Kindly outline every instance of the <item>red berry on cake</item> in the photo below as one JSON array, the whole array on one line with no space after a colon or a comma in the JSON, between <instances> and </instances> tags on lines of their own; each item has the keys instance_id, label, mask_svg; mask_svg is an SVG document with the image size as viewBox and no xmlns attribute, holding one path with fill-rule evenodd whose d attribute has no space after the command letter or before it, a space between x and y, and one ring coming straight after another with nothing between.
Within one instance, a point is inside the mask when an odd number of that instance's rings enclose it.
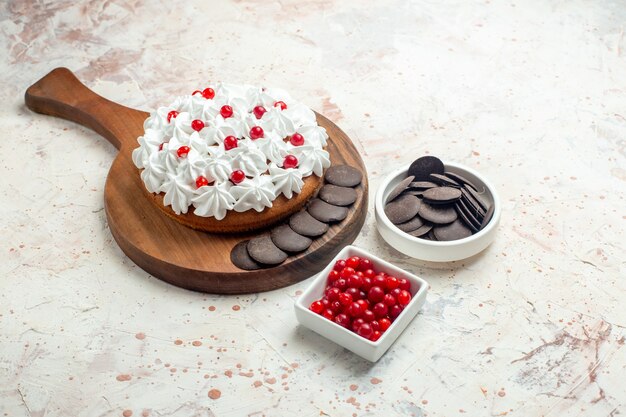
<instances>
[{"instance_id":1,"label":"red berry on cake","mask_svg":"<svg viewBox=\"0 0 626 417\"><path fill-rule=\"evenodd\" d=\"M263 128L262 128L259 126L255 126L251 128L249 134L250 134L250 138L254 140L265 137L264 136L264 133Z\"/></svg>"},{"instance_id":2,"label":"red berry on cake","mask_svg":"<svg viewBox=\"0 0 626 417\"><path fill-rule=\"evenodd\" d=\"M201 92L202 96L206 99L213 99L215 95L215 91L211 88L206 88Z\"/></svg>"},{"instance_id":3,"label":"red berry on cake","mask_svg":"<svg viewBox=\"0 0 626 417\"><path fill-rule=\"evenodd\" d=\"M171 119L177 117L179 113L178 111L172 110L167 115L167 122L170 123Z\"/></svg>"},{"instance_id":4,"label":"red berry on cake","mask_svg":"<svg viewBox=\"0 0 626 417\"><path fill-rule=\"evenodd\" d=\"M232 107L228 105L221 106L220 113L224 119L228 118L233 116L233 109Z\"/></svg>"},{"instance_id":5,"label":"red berry on cake","mask_svg":"<svg viewBox=\"0 0 626 417\"><path fill-rule=\"evenodd\" d=\"M245 173L241 170L236 170L231 173L230 178L231 182L235 183L233 184L238 184L242 182L245 178Z\"/></svg>"},{"instance_id":6,"label":"red berry on cake","mask_svg":"<svg viewBox=\"0 0 626 417\"><path fill-rule=\"evenodd\" d=\"M198 188L209 185L209 182L207 178L203 176L199 176L196 180L196 187Z\"/></svg>"},{"instance_id":7,"label":"red berry on cake","mask_svg":"<svg viewBox=\"0 0 626 417\"><path fill-rule=\"evenodd\" d=\"M199 90L194 90L196 91L193 91L191 95L193 96L197 94L201 94L203 93Z\"/></svg>"},{"instance_id":8,"label":"red berry on cake","mask_svg":"<svg viewBox=\"0 0 626 417\"><path fill-rule=\"evenodd\" d=\"M227 136L224 140L224 146L225 150L229 150L235 148L237 148L238 144L237 138L236 138L233 136Z\"/></svg>"},{"instance_id":9,"label":"red berry on cake","mask_svg":"<svg viewBox=\"0 0 626 417\"><path fill-rule=\"evenodd\" d=\"M298 159L293 155L287 155L284 160L283 163L283 168L287 169L292 168L296 168L298 165Z\"/></svg>"},{"instance_id":10,"label":"red berry on cake","mask_svg":"<svg viewBox=\"0 0 626 417\"><path fill-rule=\"evenodd\" d=\"M301 134L297 133L295 133L291 136L290 141L290 143L294 146L302 146L304 143L304 138Z\"/></svg>"},{"instance_id":11,"label":"red berry on cake","mask_svg":"<svg viewBox=\"0 0 626 417\"><path fill-rule=\"evenodd\" d=\"M261 119L266 112L267 110L262 106L256 106L255 108L254 106L253 112L255 116L257 119Z\"/></svg>"},{"instance_id":12,"label":"red berry on cake","mask_svg":"<svg viewBox=\"0 0 626 417\"><path fill-rule=\"evenodd\" d=\"M205 126L204 122L201 120L196 119L192 121L191 126L193 130L200 132Z\"/></svg>"},{"instance_id":13,"label":"red berry on cake","mask_svg":"<svg viewBox=\"0 0 626 417\"><path fill-rule=\"evenodd\" d=\"M161 143L159 146L158 150L161 151L163 149L164 145L164 143Z\"/></svg>"},{"instance_id":14,"label":"red berry on cake","mask_svg":"<svg viewBox=\"0 0 626 417\"><path fill-rule=\"evenodd\" d=\"M287 108L287 104L282 101L277 101L274 103L274 107L278 107L282 110L288 109Z\"/></svg>"},{"instance_id":15,"label":"red berry on cake","mask_svg":"<svg viewBox=\"0 0 626 417\"><path fill-rule=\"evenodd\" d=\"M177 153L178 157L186 157L190 151L190 148L187 146L182 146L178 148Z\"/></svg>"}]
</instances>

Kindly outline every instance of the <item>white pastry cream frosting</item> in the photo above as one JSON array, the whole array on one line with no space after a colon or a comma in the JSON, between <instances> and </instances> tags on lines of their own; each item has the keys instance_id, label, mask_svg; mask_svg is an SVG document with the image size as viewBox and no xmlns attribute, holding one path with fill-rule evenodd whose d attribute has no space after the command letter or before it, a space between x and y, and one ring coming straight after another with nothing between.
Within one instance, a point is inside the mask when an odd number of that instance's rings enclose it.
<instances>
[{"instance_id":1,"label":"white pastry cream frosting","mask_svg":"<svg viewBox=\"0 0 626 417\"><path fill-rule=\"evenodd\" d=\"M328 136L324 128L318 125L313 110L294 100L284 90L255 87L247 85L217 84L199 92L178 98L170 105L153 111L144 123L144 135L138 138L139 147L133 150L132 157L134 164L141 170L141 178L150 193L164 193L164 204L169 205L176 214L187 213L192 205L196 216L223 219L229 210L242 212L253 209L259 212L272 205L274 200L281 195L290 198L301 192L304 178L310 175L322 176L324 169L330 166L329 153L324 149Z\"/></svg>"}]
</instances>

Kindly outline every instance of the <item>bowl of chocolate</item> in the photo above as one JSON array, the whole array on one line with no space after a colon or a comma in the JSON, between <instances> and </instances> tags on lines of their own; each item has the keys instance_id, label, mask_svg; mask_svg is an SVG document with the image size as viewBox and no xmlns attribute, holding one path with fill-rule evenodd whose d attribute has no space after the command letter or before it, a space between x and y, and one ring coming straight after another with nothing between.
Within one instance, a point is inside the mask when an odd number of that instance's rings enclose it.
<instances>
[{"instance_id":1,"label":"bowl of chocolate","mask_svg":"<svg viewBox=\"0 0 626 417\"><path fill-rule=\"evenodd\" d=\"M489 246L494 240L501 214L501 204L495 188L487 179L471 168L452 162L444 162L433 156L424 156L389 174L380 185L375 198L375 214L378 230L385 241L400 252L417 259L434 262L447 262L465 259L477 254Z\"/></svg>"}]
</instances>

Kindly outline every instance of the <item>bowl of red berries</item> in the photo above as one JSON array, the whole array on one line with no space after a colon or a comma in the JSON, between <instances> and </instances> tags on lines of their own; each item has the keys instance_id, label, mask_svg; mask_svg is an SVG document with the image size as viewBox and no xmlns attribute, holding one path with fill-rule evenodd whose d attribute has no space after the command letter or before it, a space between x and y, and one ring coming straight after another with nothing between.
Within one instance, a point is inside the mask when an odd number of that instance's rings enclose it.
<instances>
[{"instance_id":1,"label":"bowl of red berries","mask_svg":"<svg viewBox=\"0 0 626 417\"><path fill-rule=\"evenodd\" d=\"M428 286L426 281L379 258L355 246L346 246L337 255L316 277L312 283L295 303L295 310L298 321L303 325L369 361L375 362L384 354L412 320L425 302Z\"/></svg>"}]
</instances>

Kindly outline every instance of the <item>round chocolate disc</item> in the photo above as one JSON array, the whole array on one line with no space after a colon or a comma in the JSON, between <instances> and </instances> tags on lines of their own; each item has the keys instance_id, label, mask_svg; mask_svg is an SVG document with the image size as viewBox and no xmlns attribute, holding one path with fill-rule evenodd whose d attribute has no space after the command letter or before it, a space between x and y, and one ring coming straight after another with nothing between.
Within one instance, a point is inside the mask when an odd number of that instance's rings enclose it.
<instances>
[{"instance_id":1,"label":"round chocolate disc","mask_svg":"<svg viewBox=\"0 0 626 417\"><path fill-rule=\"evenodd\" d=\"M428 181L414 181L416 182L412 182L409 184L409 188L419 190L424 190L438 186L436 183Z\"/></svg>"},{"instance_id":2,"label":"round chocolate disc","mask_svg":"<svg viewBox=\"0 0 626 417\"><path fill-rule=\"evenodd\" d=\"M456 220L458 216L454 208L450 206L434 206L424 203L419 207L419 215L424 219L436 224L447 224L452 222Z\"/></svg>"},{"instance_id":3,"label":"round chocolate disc","mask_svg":"<svg viewBox=\"0 0 626 417\"><path fill-rule=\"evenodd\" d=\"M409 176L403 180L392 190L387 198L387 202L391 202L392 201L406 190L408 186L413 180L414 176Z\"/></svg>"},{"instance_id":4,"label":"round chocolate disc","mask_svg":"<svg viewBox=\"0 0 626 417\"><path fill-rule=\"evenodd\" d=\"M352 204L356 201L357 197L357 193L353 188L347 187L343 187L330 184L326 184L320 189L318 197L321 199L330 204L340 206L348 206Z\"/></svg>"},{"instance_id":5,"label":"round chocolate disc","mask_svg":"<svg viewBox=\"0 0 626 417\"><path fill-rule=\"evenodd\" d=\"M428 223L424 223L421 227L415 230L408 233L410 235L416 237L421 237L425 235L429 232L430 232L433 227L433 225Z\"/></svg>"},{"instance_id":6,"label":"round chocolate disc","mask_svg":"<svg viewBox=\"0 0 626 417\"><path fill-rule=\"evenodd\" d=\"M477 202L482 209L486 211L488 210L489 206L489 204L483 196L472 188L466 186L465 189Z\"/></svg>"},{"instance_id":7,"label":"round chocolate disc","mask_svg":"<svg viewBox=\"0 0 626 417\"><path fill-rule=\"evenodd\" d=\"M433 229L433 233L438 241L449 241L461 239L471 236L472 232L464 223L457 219L457 220L447 225L438 226Z\"/></svg>"},{"instance_id":8,"label":"round chocolate disc","mask_svg":"<svg viewBox=\"0 0 626 417\"><path fill-rule=\"evenodd\" d=\"M462 194L460 189L452 187L443 186L443 187L430 188L423 193L423 197L424 201L430 204L446 204L454 202L460 199Z\"/></svg>"},{"instance_id":9,"label":"round chocolate disc","mask_svg":"<svg viewBox=\"0 0 626 417\"><path fill-rule=\"evenodd\" d=\"M423 219L422 219L418 216L416 216L407 222L395 225L399 228L399 229L405 232L410 232L416 230L421 227L424 223Z\"/></svg>"},{"instance_id":10,"label":"round chocolate disc","mask_svg":"<svg viewBox=\"0 0 626 417\"><path fill-rule=\"evenodd\" d=\"M230 255L231 261L235 266L241 269L248 270L256 270L262 268L259 264L251 258L247 250L248 239L240 242L235 245L231 251Z\"/></svg>"},{"instance_id":11,"label":"round chocolate disc","mask_svg":"<svg viewBox=\"0 0 626 417\"><path fill-rule=\"evenodd\" d=\"M493 203L488 209L483 219L481 224L480 229L482 229L487 226L493 216L494 212L494 208Z\"/></svg>"},{"instance_id":12,"label":"round chocolate disc","mask_svg":"<svg viewBox=\"0 0 626 417\"><path fill-rule=\"evenodd\" d=\"M319 221L311 216L306 210L303 210L291 216L289 220L289 226L297 233L304 236L313 237L317 237L323 235L328 230L329 226L324 223Z\"/></svg>"},{"instance_id":13,"label":"round chocolate disc","mask_svg":"<svg viewBox=\"0 0 626 417\"><path fill-rule=\"evenodd\" d=\"M464 177L458 174L456 174L452 172L445 172L445 176L454 180L458 183L460 184L467 185L475 189L476 190L477 188L471 181Z\"/></svg>"},{"instance_id":14,"label":"round chocolate disc","mask_svg":"<svg viewBox=\"0 0 626 417\"><path fill-rule=\"evenodd\" d=\"M338 165L328 168L325 174L325 178L327 182L335 185L347 187L354 187L361 183L362 179L362 173L357 169L347 165Z\"/></svg>"},{"instance_id":15,"label":"round chocolate disc","mask_svg":"<svg viewBox=\"0 0 626 417\"><path fill-rule=\"evenodd\" d=\"M290 226L286 225L282 225L273 229L270 233L272 241L278 248L284 251L294 253L306 250L311 245L312 241L310 238L301 235L292 230Z\"/></svg>"},{"instance_id":16,"label":"round chocolate disc","mask_svg":"<svg viewBox=\"0 0 626 417\"><path fill-rule=\"evenodd\" d=\"M460 218L465 224L469 228L474 232L477 232L479 229L477 221L468 211L466 206L463 205L463 201L461 200L454 206Z\"/></svg>"},{"instance_id":17,"label":"round chocolate disc","mask_svg":"<svg viewBox=\"0 0 626 417\"><path fill-rule=\"evenodd\" d=\"M262 235L264 236L257 237L250 240L247 245L247 250L251 258L262 264L269 265L277 265L281 263L286 259L288 255L277 247L273 242L269 235Z\"/></svg>"},{"instance_id":18,"label":"round chocolate disc","mask_svg":"<svg viewBox=\"0 0 626 417\"><path fill-rule=\"evenodd\" d=\"M386 215L392 223L399 224L407 222L415 216L420 208L421 202L416 196L406 194L399 197L386 205L384 210Z\"/></svg>"},{"instance_id":19,"label":"round chocolate disc","mask_svg":"<svg viewBox=\"0 0 626 417\"><path fill-rule=\"evenodd\" d=\"M440 174L432 174L429 176L432 181L440 185L444 186L448 186L459 187L462 185L453 179L448 177L448 176Z\"/></svg>"},{"instance_id":20,"label":"round chocolate disc","mask_svg":"<svg viewBox=\"0 0 626 417\"><path fill-rule=\"evenodd\" d=\"M349 210L345 207L341 207L329 204L322 200L317 198L316 199L311 200L307 208L307 210L311 216L320 221L326 223L333 223L338 222L346 218Z\"/></svg>"},{"instance_id":21,"label":"round chocolate disc","mask_svg":"<svg viewBox=\"0 0 626 417\"><path fill-rule=\"evenodd\" d=\"M429 181L430 174L444 174L444 165L442 161L437 158L433 156L425 156L419 158L413 162L410 166L407 174L415 177L415 181Z\"/></svg>"}]
</instances>

